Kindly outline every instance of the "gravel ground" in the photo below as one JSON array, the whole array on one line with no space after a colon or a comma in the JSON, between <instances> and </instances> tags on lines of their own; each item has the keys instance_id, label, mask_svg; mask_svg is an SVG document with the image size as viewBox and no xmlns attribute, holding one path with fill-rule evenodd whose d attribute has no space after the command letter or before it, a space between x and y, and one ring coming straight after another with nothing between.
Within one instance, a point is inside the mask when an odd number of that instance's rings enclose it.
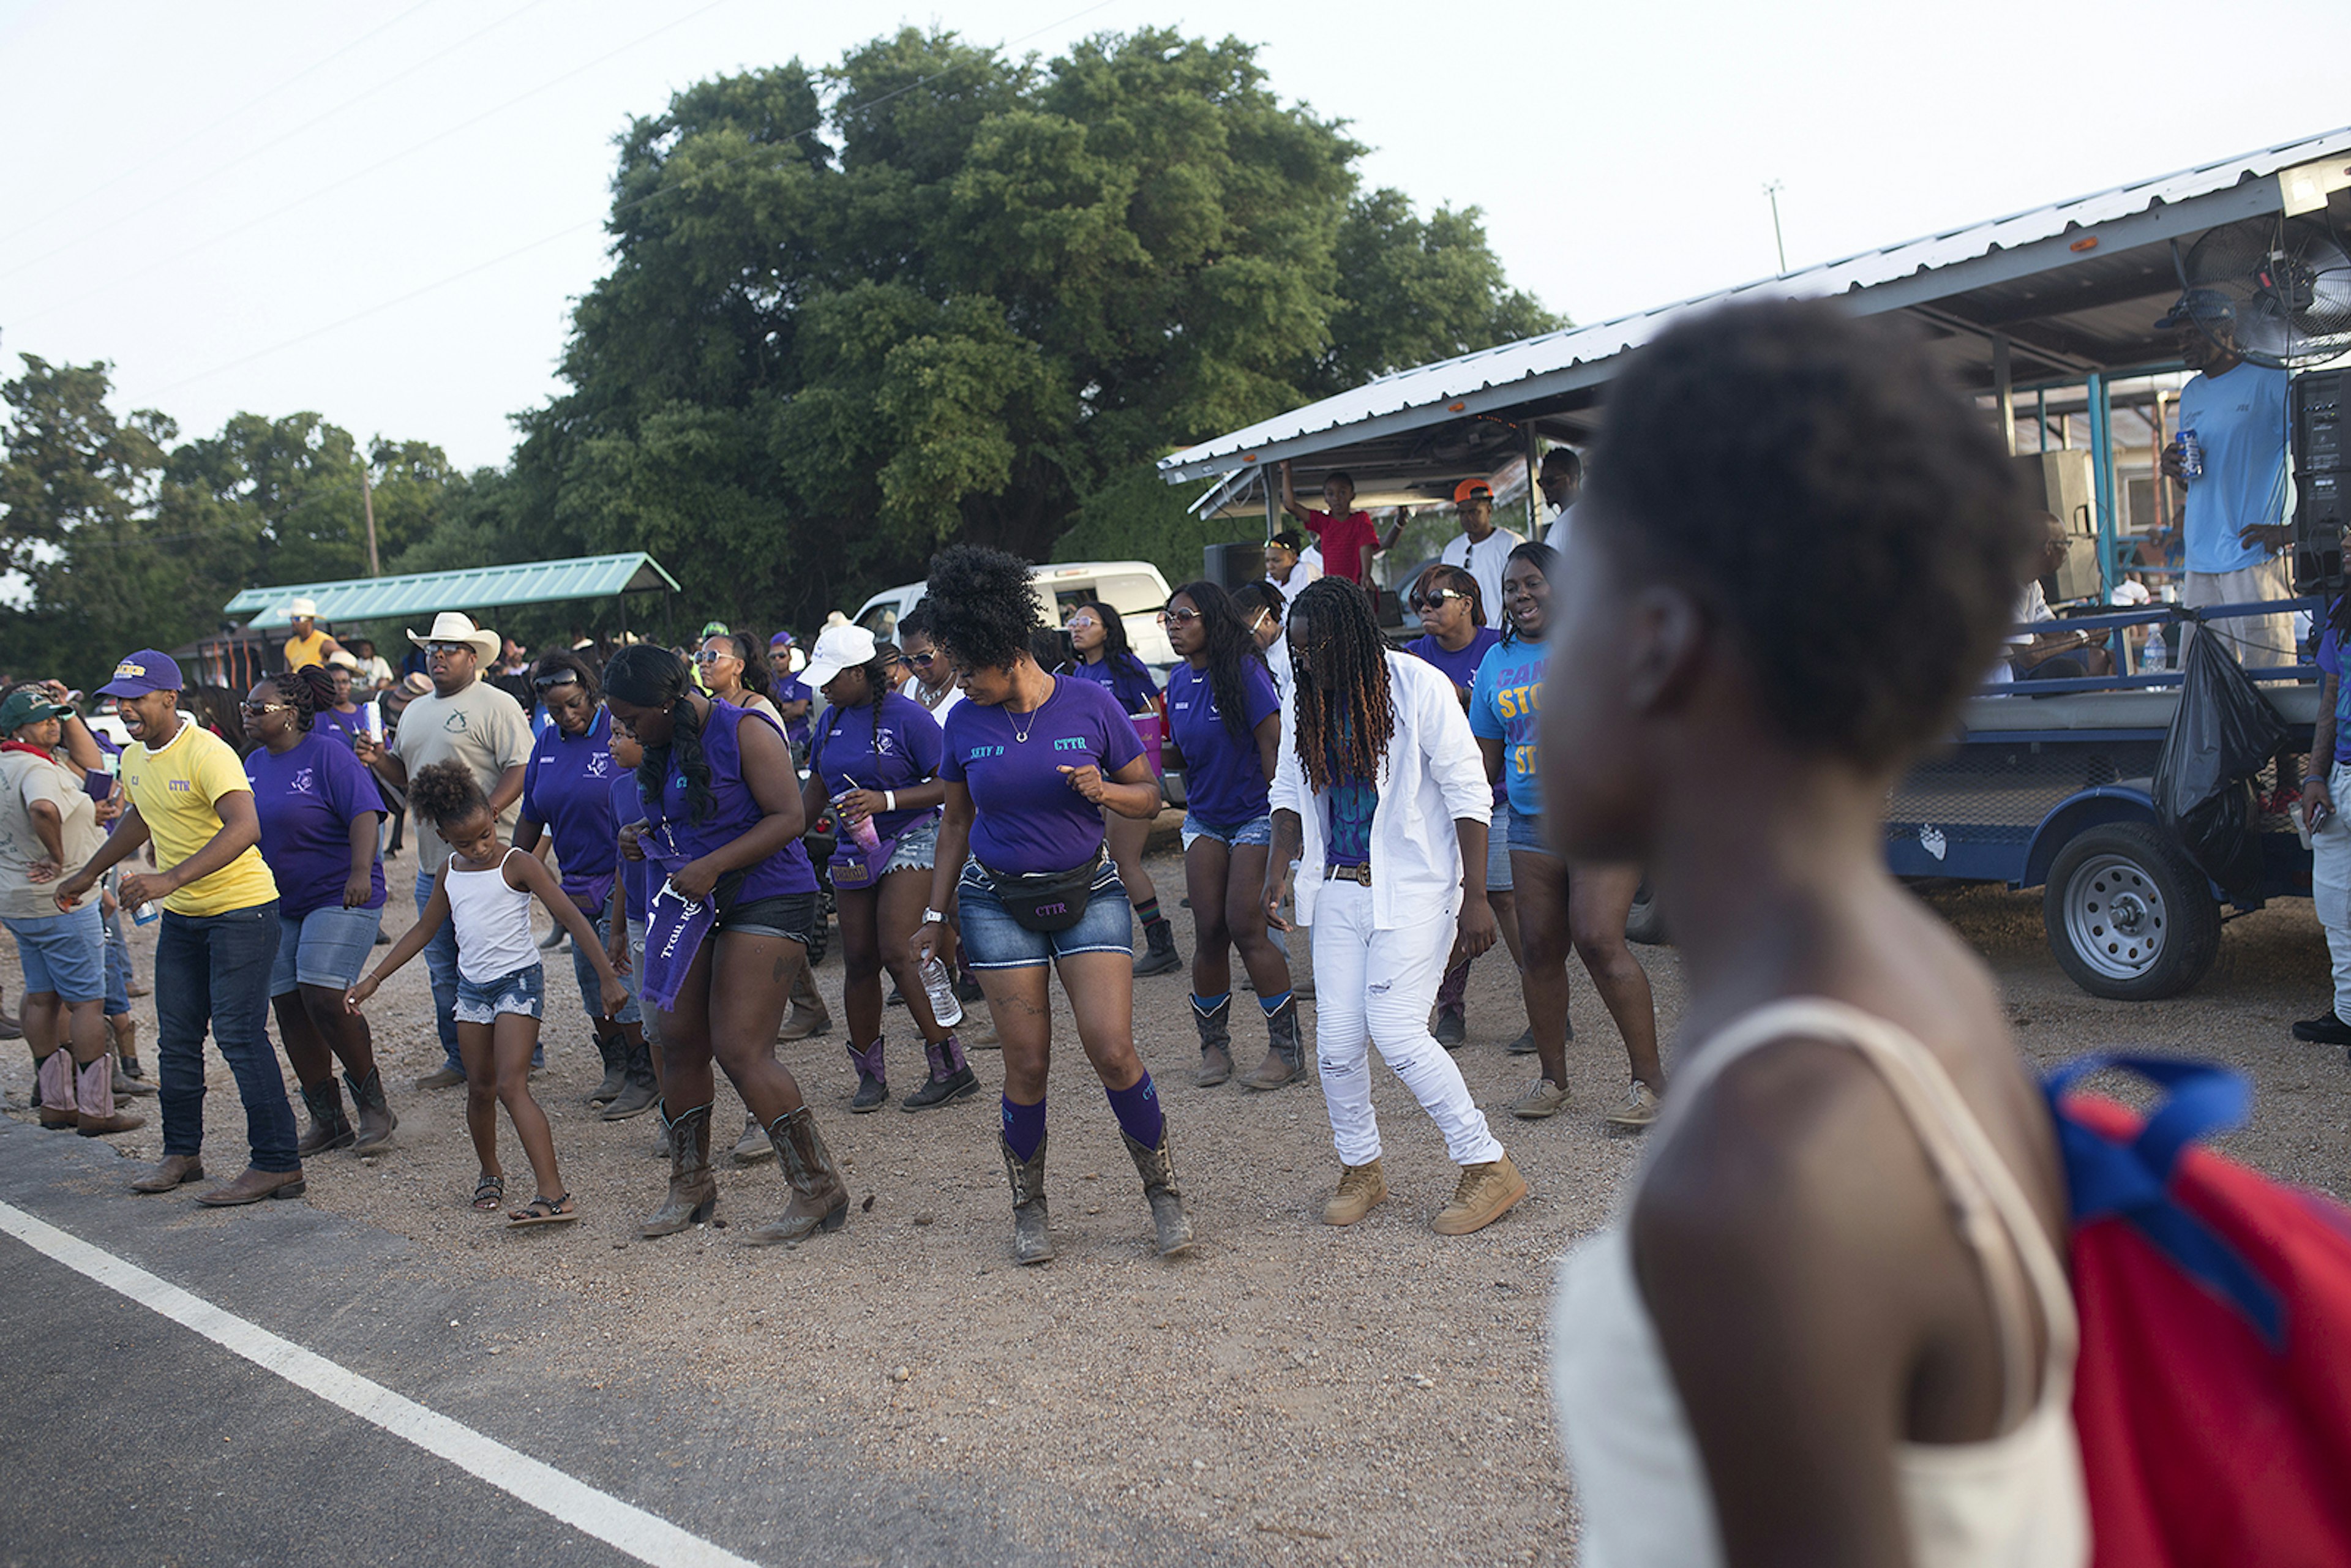
<instances>
[{"instance_id":1,"label":"gravel ground","mask_svg":"<svg viewBox=\"0 0 2351 1568\"><path fill-rule=\"evenodd\" d=\"M786 1200L775 1162L738 1169L724 1154L743 1121L726 1087L715 1119L722 1200L712 1226L655 1242L634 1234L665 1186L649 1119L604 1124L583 1103L601 1074L561 953L549 955L549 1071L536 1082L584 1217L578 1226L513 1234L466 1207L474 1172L458 1092L418 1093L408 1085L439 1062L421 960L388 985L370 1010L401 1127L396 1152L368 1162L340 1153L310 1162L309 1203L411 1238L434 1279L496 1278L530 1288L540 1312L516 1338L565 1345L581 1385L626 1399L653 1364L701 1380L758 1432L844 1441L893 1489L956 1488L981 1496L1009 1475L1063 1488L1090 1512L1123 1510L1254 1562L1564 1562L1573 1558L1573 1511L1543 1392L1541 1327L1557 1256L1604 1221L1639 1145L1604 1134L1597 1118L1625 1081L1614 1028L1580 971L1574 986L1571 1111L1546 1124L1510 1123L1499 1110L1533 1071L1500 1050L1523 1022L1506 963L1489 956L1473 975L1464 1071L1534 1189L1516 1212L1479 1236L1447 1241L1426 1228L1456 1178L1434 1130L1391 1075L1375 1079L1393 1197L1363 1225L1340 1232L1317 1222L1337 1170L1316 1091L1195 1090L1185 975L1137 982L1138 1047L1159 1084L1201 1240L1192 1259L1165 1263L1149 1255L1149 1216L1114 1123L1057 1006L1050 1191L1060 1260L1029 1271L1009 1264L1008 1203L995 1142L999 1058L975 1051L983 1094L936 1113L848 1115L854 1079L838 1034L778 1049L799 1077L859 1205L846 1230L788 1251L743 1249L727 1233ZM2351 1077L2341 1052L2293 1043L2285 1026L2324 1005L2327 953L2307 903L2285 902L2227 927L2220 967L2190 998L2143 1006L2096 1001L2074 988L2046 953L2037 894L1970 889L1930 899L1996 967L2023 1048L2044 1063L2087 1050L2147 1047L2220 1057L2252 1072L2261 1092L2255 1124L2225 1146L2269 1173L2343 1196L2351 1190ZM238 1123L234 1085L215 1057L209 1080L215 1175L233 1174ZM1681 970L1671 948L1643 949L1668 1034L1682 1009ZM893 1088L920 1082L917 1037L893 1009ZM1006 1528L1040 1547L1071 1542L1052 1511L1025 1509ZM31 1070L18 1051L0 1069L11 1106L23 1106ZM152 1125L110 1141L133 1160L161 1152ZM528 1197L527 1165L503 1132L513 1197ZM1151 868L1172 906L1181 866L1164 855ZM21 994L12 945L0 945L10 1004ZM840 1019L838 957L817 972ZM153 1063L152 1000L141 999L142 1055ZM405 928L408 905L395 898L387 928ZM152 936L133 935L145 977Z\"/></svg>"}]
</instances>

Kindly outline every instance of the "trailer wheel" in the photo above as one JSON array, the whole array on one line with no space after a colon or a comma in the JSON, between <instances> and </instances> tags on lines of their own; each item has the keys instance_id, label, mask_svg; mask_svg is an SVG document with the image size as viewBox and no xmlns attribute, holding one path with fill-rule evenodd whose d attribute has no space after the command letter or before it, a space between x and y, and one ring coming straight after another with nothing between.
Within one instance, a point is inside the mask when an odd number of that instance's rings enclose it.
<instances>
[{"instance_id":1,"label":"trailer wheel","mask_svg":"<svg viewBox=\"0 0 2351 1568\"><path fill-rule=\"evenodd\" d=\"M2218 954L2221 915L2204 876L2158 828L2140 822L2111 822L2090 828L2069 841L2055 859L2044 890L2044 922L2052 949L2069 977L2089 994L2114 999L2147 1000L2184 993L2200 980Z\"/></svg>"},{"instance_id":2,"label":"trailer wheel","mask_svg":"<svg viewBox=\"0 0 2351 1568\"><path fill-rule=\"evenodd\" d=\"M1625 936L1634 943L1653 946L1666 944L1669 939L1664 918L1649 885L1645 879L1638 890L1626 921Z\"/></svg>"}]
</instances>

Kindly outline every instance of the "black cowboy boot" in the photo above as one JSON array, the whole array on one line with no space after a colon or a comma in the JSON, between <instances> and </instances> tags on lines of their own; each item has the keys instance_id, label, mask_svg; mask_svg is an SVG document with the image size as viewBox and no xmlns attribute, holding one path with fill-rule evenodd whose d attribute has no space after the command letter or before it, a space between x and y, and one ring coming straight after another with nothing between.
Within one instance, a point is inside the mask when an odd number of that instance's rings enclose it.
<instances>
[{"instance_id":1,"label":"black cowboy boot","mask_svg":"<svg viewBox=\"0 0 2351 1568\"><path fill-rule=\"evenodd\" d=\"M1134 973L1138 977L1148 977L1176 972L1183 967L1184 961L1176 946L1173 925L1163 916L1148 923L1144 929L1146 943L1145 952L1135 960Z\"/></svg>"},{"instance_id":2,"label":"black cowboy boot","mask_svg":"<svg viewBox=\"0 0 2351 1568\"><path fill-rule=\"evenodd\" d=\"M862 1051L852 1044L844 1047L858 1073L858 1087L850 1107L853 1113L867 1113L880 1109L889 1100L884 1064L884 1040L878 1037L868 1049Z\"/></svg>"},{"instance_id":3,"label":"black cowboy boot","mask_svg":"<svg viewBox=\"0 0 2351 1568\"><path fill-rule=\"evenodd\" d=\"M977 1092L977 1081L969 1067L956 1034L951 1031L943 1042L925 1046L931 1072L927 1082L902 1102L901 1110L911 1113L946 1104Z\"/></svg>"},{"instance_id":4,"label":"black cowboy boot","mask_svg":"<svg viewBox=\"0 0 2351 1568\"><path fill-rule=\"evenodd\" d=\"M363 1080L345 1075L358 1113L356 1138L352 1147L354 1155L366 1155L381 1153L391 1146L392 1134L398 1124L398 1117L389 1105L379 1069L372 1069Z\"/></svg>"},{"instance_id":5,"label":"black cowboy boot","mask_svg":"<svg viewBox=\"0 0 2351 1568\"><path fill-rule=\"evenodd\" d=\"M596 1043L605 1069L603 1079L588 1098L588 1104L603 1107L617 1099L626 1086L629 1047L625 1037L616 1029L600 1028L596 1031Z\"/></svg>"},{"instance_id":6,"label":"black cowboy boot","mask_svg":"<svg viewBox=\"0 0 2351 1568\"><path fill-rule=\"evenodd\" d=\"M659 1100L659 1086L653 1066L650 1046L642 1040L627 1041L624 1037L626 1051L624 1084L619 1094L603 1111L602 1119L614 1121L632 1118L653 1108Z\"/></svg>"},{"instance_id":7,"label":"black cowboy boot","mask_svg":"<svg viewBox=\"0 0 2351 1568\"><path fill-rule=\"evenodd\" d=\"M352 1145L356 1134L348 1120L340 1087L331 1075L317 1085L302 1087L300 1092L310 1117L310 1125L295 1145L298 1159Z\"/></svg>"}]
</instances>

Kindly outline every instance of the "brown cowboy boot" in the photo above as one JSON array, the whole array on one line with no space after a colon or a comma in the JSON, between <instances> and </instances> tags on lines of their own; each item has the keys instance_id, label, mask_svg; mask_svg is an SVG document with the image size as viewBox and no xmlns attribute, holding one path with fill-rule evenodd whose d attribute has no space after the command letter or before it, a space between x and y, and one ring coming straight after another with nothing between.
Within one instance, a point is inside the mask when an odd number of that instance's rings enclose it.
<instances>
[{"instance_id":1,"label":"brown cowboy boot","mask_svg":"<svg viewBox=\"0 0 2351 1568\"><path fill-rule=\"evenodd\" d=\"M662 1206L640 1226L640 1236L650 1239L675 1233L707 1219L715 1209L718 1190L710 1168L710 1136L711 1103L706 1103L670 1120L664 1104L655 1112L671 1138L672 1175L668 1193Z\"/></svg>"},{"instance_id":2,"label":"brown cowboy boot","mask_svg":"<svg viewBox=\"0 0 2351 1568\"><path fill-rule=\"evenodd\" d=\"M807 1105L778 1117L768 1129L793 1196L782 1216L749 1230L744 1239L751 1246L797 1242L820 1230L827 1232L838 1231L846 1222L850 1202L847 1189Z\"/></svg>"}]
</instances>

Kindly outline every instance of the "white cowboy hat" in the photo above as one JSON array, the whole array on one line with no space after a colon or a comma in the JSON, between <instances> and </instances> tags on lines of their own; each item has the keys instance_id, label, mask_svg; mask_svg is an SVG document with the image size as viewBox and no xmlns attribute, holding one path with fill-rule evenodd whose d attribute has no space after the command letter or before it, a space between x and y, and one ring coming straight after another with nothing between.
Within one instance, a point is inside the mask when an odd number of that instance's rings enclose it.
<instances>
[{"instance_id":1,"label":"white cowboy hat","mask_svg":"<svg viewBox=\"0 0 2351 1568\"><path fill-rule=\"evenodd\" d=\"M421 635L412 629L407 632L408 640L420 648L434 643L464 643L471 644L476 650L477 663L487 664L500 652L500 640L495 632L478 627L472 619L461 612L444 611L437 613L429 632Z\"/></svg>"},{"instance_id":2,"label":"white cowboy hat","mask_svg":"<svg viewBox=\"0 0 2351 1568\"><path fill-rule=\"evenodd\" d=\"M867 664L875 655L877 642L870 630L854 624L826 627L818 638L808 665L800 676L807 685L821 689L845 669Z\"/></svg>"},{"instance_id":3,"label":"white cowboy hat","mask_svg":"<svg viewBox=\"0 0 2351 1568\"><path fill-rule=\"evenodd\" d=\"M287 608L285 613L289 622L307 618L315 620L319 614L315 601L308 598L295 598Z\"/></svg>"}]
</instances>

